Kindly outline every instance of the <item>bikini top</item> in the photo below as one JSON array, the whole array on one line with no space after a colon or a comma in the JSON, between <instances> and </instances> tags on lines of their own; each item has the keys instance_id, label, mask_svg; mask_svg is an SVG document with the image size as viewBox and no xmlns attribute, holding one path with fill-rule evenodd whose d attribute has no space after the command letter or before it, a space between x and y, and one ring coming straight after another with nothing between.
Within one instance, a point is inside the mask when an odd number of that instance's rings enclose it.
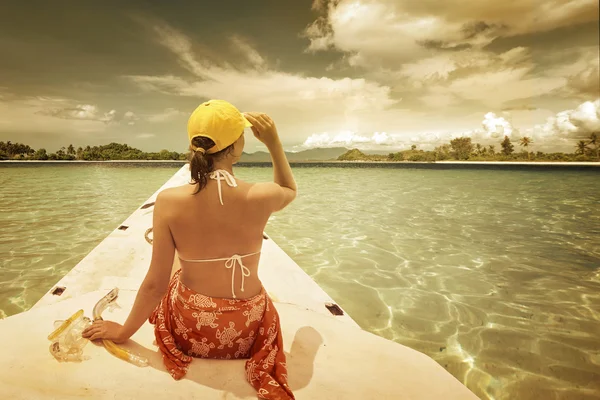
<instances>
[{"instance_id":1,"label":"bikini top","mask_svg":"<svg viewBox=\"0 0 600 400\"><path fill-rule=\"evenodd\" d=\"M231 284L232 296L235 300L237 298L234 287L236 265L239 266L241 277L241 285L240 290L244 293L244 283L245 277L249 277L251 274L250 270L243 264L242 259L251 256L261 253L260 251L243 255L235 254L227 258L205 259L195 260L179 258L183 261L192 262L204 262L225 261L225 268L232 270L232 277ZM210 173L209 177L217 181L217 185L220 203L223 205L221 184L221 181L225 181L228 186L233 187L237 187L237 184L232 174L225 170L218 169Z\"/></svg>"}]
</instances>

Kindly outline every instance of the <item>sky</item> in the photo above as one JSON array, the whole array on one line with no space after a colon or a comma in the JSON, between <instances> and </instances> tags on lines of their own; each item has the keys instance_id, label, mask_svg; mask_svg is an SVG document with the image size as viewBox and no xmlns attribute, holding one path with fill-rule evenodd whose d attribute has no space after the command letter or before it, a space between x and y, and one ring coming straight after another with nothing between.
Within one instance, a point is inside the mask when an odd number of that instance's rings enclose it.
<instances>
[{"instance_id":1,"label":"sky","mask_svg":"<svg viewBox=\"0 0 600 400\"><path fill-rule=\"evenodd\" d=\"M468 136L478 143L498 145L505 134L515 140L527 135L533 139L532 151L574 151L575 142L600 129L599 33L598 0L419 0L281 0L248 1L222 0L217 2L140 0L91 2L5 1L0 8L0 138L52 151L69 144L77 146L123 143L148 151L187 149L186 120L197 105L211 98L229 100L242 111L266 112L275 120L285 150L298 151L318 147L342 147L387 151L400 150L414 145L429 150L456 137ZM265 149L248 130L245 150L249 152Z\"/></svg>"}]
</instances>

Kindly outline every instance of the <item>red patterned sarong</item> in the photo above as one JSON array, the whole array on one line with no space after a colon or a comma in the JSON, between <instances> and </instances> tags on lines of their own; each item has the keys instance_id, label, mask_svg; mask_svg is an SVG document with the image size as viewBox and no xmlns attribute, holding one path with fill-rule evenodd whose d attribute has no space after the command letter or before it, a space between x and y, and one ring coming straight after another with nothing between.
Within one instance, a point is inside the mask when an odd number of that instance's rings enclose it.
<instances>
[{"instance_id":1,"label":"red patterned sarong","mask_svg":"<svg viewBox=\"0 0 600 400\"><path fill-rule=\"evenodd\" d=\"M185 286L179 279L181 269L171 279L168 291L149 319L150 323L155 324L155 333L156 341L163 355L163 360L167 369L175 380L179 380L184 376L193 357L221 359L248 359L245 365L247 381L257 390L258 397L264 399L295 399L287 383L287 370L278 314L270 298L264 290L260 294L248 299L229 299L209 297L195 292Z\"/></svg>"}]
</instances>

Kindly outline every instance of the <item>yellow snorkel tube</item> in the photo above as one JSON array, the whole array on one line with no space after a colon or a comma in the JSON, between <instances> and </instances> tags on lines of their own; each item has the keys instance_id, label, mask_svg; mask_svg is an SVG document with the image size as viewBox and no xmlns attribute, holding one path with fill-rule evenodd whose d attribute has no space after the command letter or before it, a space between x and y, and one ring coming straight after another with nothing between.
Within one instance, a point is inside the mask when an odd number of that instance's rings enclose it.
<instances>
[{"instance_id":1,"label":"yellow snorkel tube","mask_svg":"<svg viewBox=\"0 0 600 400\"><path fill-rule=\"evenodd\" d=\"M131 363L139 367L144 367L148 366L148 360L144 357L142 357L118 346L112 341L103 339L102 342L104 346L108 351L108 352L121 359ZM102 312L118 298L118 288L115 288L97 302L93 309L93 320L102 320Z\"/></svg>"}]
</instances>

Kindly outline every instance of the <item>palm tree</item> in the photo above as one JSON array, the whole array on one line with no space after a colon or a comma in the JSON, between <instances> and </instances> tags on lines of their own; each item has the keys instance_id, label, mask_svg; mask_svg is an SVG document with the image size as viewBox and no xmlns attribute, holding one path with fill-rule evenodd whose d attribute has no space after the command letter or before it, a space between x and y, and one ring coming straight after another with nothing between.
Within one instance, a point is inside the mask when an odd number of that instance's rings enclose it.
<instances>
[{"instance_id":1,"label":"palm tree","mask_svg":"<svg viewBox=\"0 0 600 400\"><path fill-rule=\"evenodd\" d=\"M599 147L598 133L596 132L592 132L590 136L590 139L589 144L593 145L596 152L596 156L598 160L600 160Z\"/></svg>"},{"instance_id":2,"label":"palm tree","mask_svg":"<svg viewBox=\"0 0 600 400\"><path fill-rule=\"evenodd\" d=\"M502 153L507 156L513 153L514 149L514 145L511 142L509 137L505 135L504 138L504 139L501 143L501 147L503 148Z\"/></svg>"},{"instance_id":3,"label":"palm tree","mask_svg":"<svg viewBox=\"0 0 600 400\"><path fill-rule=\"evenodd\" d=\"M481 144L477 143L476 146L476 153L479 157L482 153L482 148Z\"/></svg>"},{"instance_id":4,"label":"palm tree","mask_svg":"<svg viewBox=\"0 0 600 400\"><path fill-rule=\"evenodd\" d=\"M575 153L578 154L584 155L587 149L588 142L587 144L584 140L580 140L577 144L577 149Z\"/></svg>"},{"instance_id":5,"label":"palm tree","mask_svg":"<svg viewBox=\"0 0 600 400\"><path fill-rule=\"evenodd\" d=\"M528 146L533 143L532 139L528 137L524 137L520 139L520 146L524 147L525 151L527 151L528 159L529 161L530 157L530 154L527 149Z\"/></svg>"},{"instance_id":6,"label":"palm tree","mask_svg":"<svg viewBox=\"0 0 600 400\"><path fill-rule=\"evenodd\" d=\"M489 145L489 153L492 155L496 154L495 153L495 146L493 145Z\"/></svg>"}]
</instances>

